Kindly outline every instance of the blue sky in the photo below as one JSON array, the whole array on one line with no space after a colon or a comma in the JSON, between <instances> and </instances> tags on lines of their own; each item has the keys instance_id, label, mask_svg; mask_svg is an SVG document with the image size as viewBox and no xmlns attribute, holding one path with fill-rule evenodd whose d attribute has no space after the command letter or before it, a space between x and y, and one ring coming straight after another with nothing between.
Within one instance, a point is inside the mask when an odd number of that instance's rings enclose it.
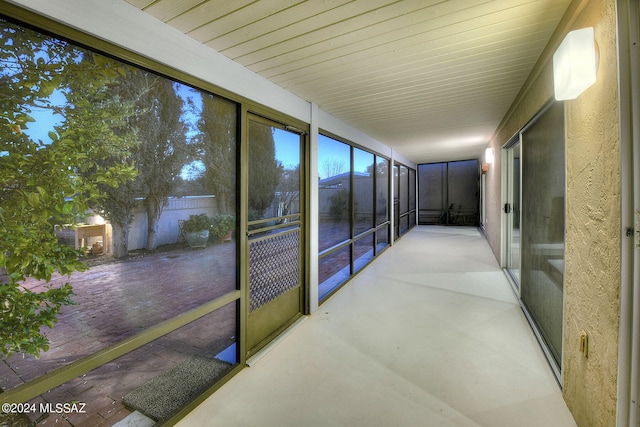
<instances>
[{"instance_id":1,"label":"blue sky","mask_svg":"<svg viewBox=\"0 0 640 427\"><path fill-rule=\"evenodd\" d=\"M274 136L276 155L276 159L280 161L286 169L291 169L296 167L300 162L300 138L299 134L293 133L285 130L275 129Z\"/></svg>"},{"instance_id":2,"label":"blue sky","mask_svg":"<svg viewBox=\"0 0 640 427\"><path fill-rule=\"evenodd\" d=\"M30 114L36 121L27 124L28 128L22 131L35 141L41 140L45 143L50 143L51 141L48 135L49 132L54 130L54 126L60 124L63 119L62 115L54 114L52 110L48 108L33 108ZM55 90L49 99L53 106L62 107L66 102L66 98L62 92Z\"/></svg>"},{"instance_id":3,"label":"blue sky","mask_svg":"<svg viewBox=\"0 0 640 427\"><path fill-rule=\"evenodd\" d=\"M35 140L41 140L45 143L51 143L48 133L54 130L54 126L59 125L63 119L62 115L54 114L52 110L47 108L34 108L30 114L36 121L28 124L28 129L24 129L24 133ZM274 134L276 153L276 158L287 168L295 167L300 161L299 135L285 130L275 129ZM323 165L329 159L337 159L344 164L344 171L349 170L350 160L350 147L346 144L320 134L319 139L318 166L321 178L323 178ZM184 99L191 98L198 113L201 107L201 96L199 91L186 85L176 84L177 93ZM373 160L371 155L361 150L355 149L355 171L363 173ZM53 106L63 107L66 102L66 98L62 92L56 90L49 99ZM185 114L185 119L195 124L198 115L190 112Z\"/></svg>"},{"instance_id":4,"label":"blue sky","mask_svg":"<svg viewBox=\"0 0 640 427\"><path fill-rule=\"evenodd\" d=\"M319 135L318 146L318 170L320 179L326 178L323 165L329 160L336 160L344 165L344 172L350 171L350 146L341 142L323 135ZM366 172L368 167L374 162L374 158L372 154L356 148L354 150L354 172Z\"/></svg>"}]
</instances>

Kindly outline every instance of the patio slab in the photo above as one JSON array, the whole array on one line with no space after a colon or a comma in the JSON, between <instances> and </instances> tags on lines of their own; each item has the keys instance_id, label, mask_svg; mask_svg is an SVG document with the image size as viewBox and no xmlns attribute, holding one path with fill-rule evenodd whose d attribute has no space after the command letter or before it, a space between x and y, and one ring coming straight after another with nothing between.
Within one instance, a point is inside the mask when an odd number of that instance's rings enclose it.
<instances>
[{"instance_id":1,"label":"patio slab","mask_svg":"<svg viewBox=\"0 0 640 427\"><path fill-rule=\"evenodd\" d=\"M31 356L14 355L0 363L0 388L8 390L121 341L146 329L234 290L236 285L235 243L225 243L198 250L179 248L169 251L146 254L121 261L106 262L95 265L85 272L76 272L70 278L57 276L49 284L33 281L25 282L25 287L34 291L43 291L48 286L59 286L68 281L74 288L76 305L63 307L58 322L52 330L44 330L50 341L50 349L38 360ZM121 402L123 396L194 354L216 354L236 341L235 307L218 309L205 321L190 324L33 399L34 403L58 403L74 401L87 403L84 413L62 414L30 414L31 421L38 421L38 425L77 426L110 426L126 418L131 413Z\"/></svg>"}]
</instances>

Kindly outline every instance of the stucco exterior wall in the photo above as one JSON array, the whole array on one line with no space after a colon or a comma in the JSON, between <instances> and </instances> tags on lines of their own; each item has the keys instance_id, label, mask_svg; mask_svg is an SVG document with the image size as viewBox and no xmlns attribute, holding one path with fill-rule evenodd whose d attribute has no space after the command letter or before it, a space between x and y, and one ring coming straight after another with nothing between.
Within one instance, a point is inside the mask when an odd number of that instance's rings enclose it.
<instances>
[{"instance_id":1,"label":"stucco exterior wall","mask_svg":"<svg viewBox=\"0 0 640 427\"><path fill-rule=\"evenodd\" d=\"M553 97L553 85L551 56L568 31L590 26L594 27L600 55L597 82L577 99L565 102L566 133L566 247L563 358L563 392L565 399L579 426L616 426L616 414L620 271L620 167L618 81L615 0L575 0L571 6L528 82L503 121L491 143L497 158L487 175L488 195L487 199L488 219L485 233L497 259L501 256L501 222L502 216L500 148ZM579 337L582 330L588 333L588 358L579 349Z\"/></svg>"},{"instance_id":2,"label":"stucco exterior wall","mask_svg":"<svg viewBox=\"0 0 640 427\"><path fill-rule=\"evenodd\" d=\"M573 28L594 27L600 54L597 82L577 99L566 103L567 197L566 264L564 360L564 396L579 426L614 426L616 417L618 332L620 267L620 187L618 73L617 64L615 2L604 1L590 1L574 23ZM579 351L579 336L581 329L588 333L588 358Z\"/></svg>"}]
</instances>

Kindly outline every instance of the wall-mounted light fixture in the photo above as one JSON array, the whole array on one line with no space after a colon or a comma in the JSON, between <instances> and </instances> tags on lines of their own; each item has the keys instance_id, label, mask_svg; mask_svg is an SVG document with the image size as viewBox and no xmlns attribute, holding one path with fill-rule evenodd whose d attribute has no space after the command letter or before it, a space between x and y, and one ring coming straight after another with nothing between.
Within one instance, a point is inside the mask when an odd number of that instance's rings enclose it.
<instances>
[{"instance_id":1,"label":"wall-mounted light fixture","mask_svg":"<svg viewBox=\"0 0 640 427\"><path fill-rule=\"evenodd\" d=\"M482 165L482 172L483 174L487 173L489 169L489 165L493 163L494 161L494 153L493 148L490 147L485 149L485 160L483 164Z\"/></svg>"},{"instance_id":2,"label":"wall-mounted light fixture","mask_svg":"<svg viewBox=\"0 0 640 427\"><path fill-rule=\"evenodd\" d=\"M553 56L554 86L555 96L556 100L568 100L577 98L582 92L595 83L598 64L597 45L595 41L593 27L588 27L582 29L569 32L558 48Z\"/></svg>"},{"instance_id":3,"label":"wall-mounted light fixture","mask_svg":"<svg viewBox=\"0 0 640 427\"><path fill-rule=\"evenodd\" d=\"M488 164L492 164L494 161L494 152L492 147L488 147L490 148L486 148L485 153L485 162Z\"/></svg>"}]
</instances>

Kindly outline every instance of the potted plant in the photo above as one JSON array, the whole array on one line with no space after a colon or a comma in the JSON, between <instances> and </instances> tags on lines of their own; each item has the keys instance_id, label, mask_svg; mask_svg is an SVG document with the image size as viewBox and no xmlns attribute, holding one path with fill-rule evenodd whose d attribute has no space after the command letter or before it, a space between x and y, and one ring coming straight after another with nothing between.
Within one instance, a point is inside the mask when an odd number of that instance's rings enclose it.
<instances>
[{"instance_id":1,"label":"potted plant","mask_svg":"<svg viewBox=\"0 0 640 427\"><path fill-rule=\"evenodd\" d=\"M204 213L202 214L194 215L190 215L189 219L185 220L183 224L183 229L185 233L185 237L191 248L205 247L209 237L209 231L211 223L210 218Z\"/></svg>"},{"instance_id":2,"label":"potted plant","mask_svg":"<svg viewBox=\"0 0 640 427\"><path fill-rule=\"evenodd\" d=\"M217 240L224 241L231 241L232 233L236 226L236 220L235 216L231 215L216 215L211 221L211 233Z\"/></svg>"}]
</instances>

